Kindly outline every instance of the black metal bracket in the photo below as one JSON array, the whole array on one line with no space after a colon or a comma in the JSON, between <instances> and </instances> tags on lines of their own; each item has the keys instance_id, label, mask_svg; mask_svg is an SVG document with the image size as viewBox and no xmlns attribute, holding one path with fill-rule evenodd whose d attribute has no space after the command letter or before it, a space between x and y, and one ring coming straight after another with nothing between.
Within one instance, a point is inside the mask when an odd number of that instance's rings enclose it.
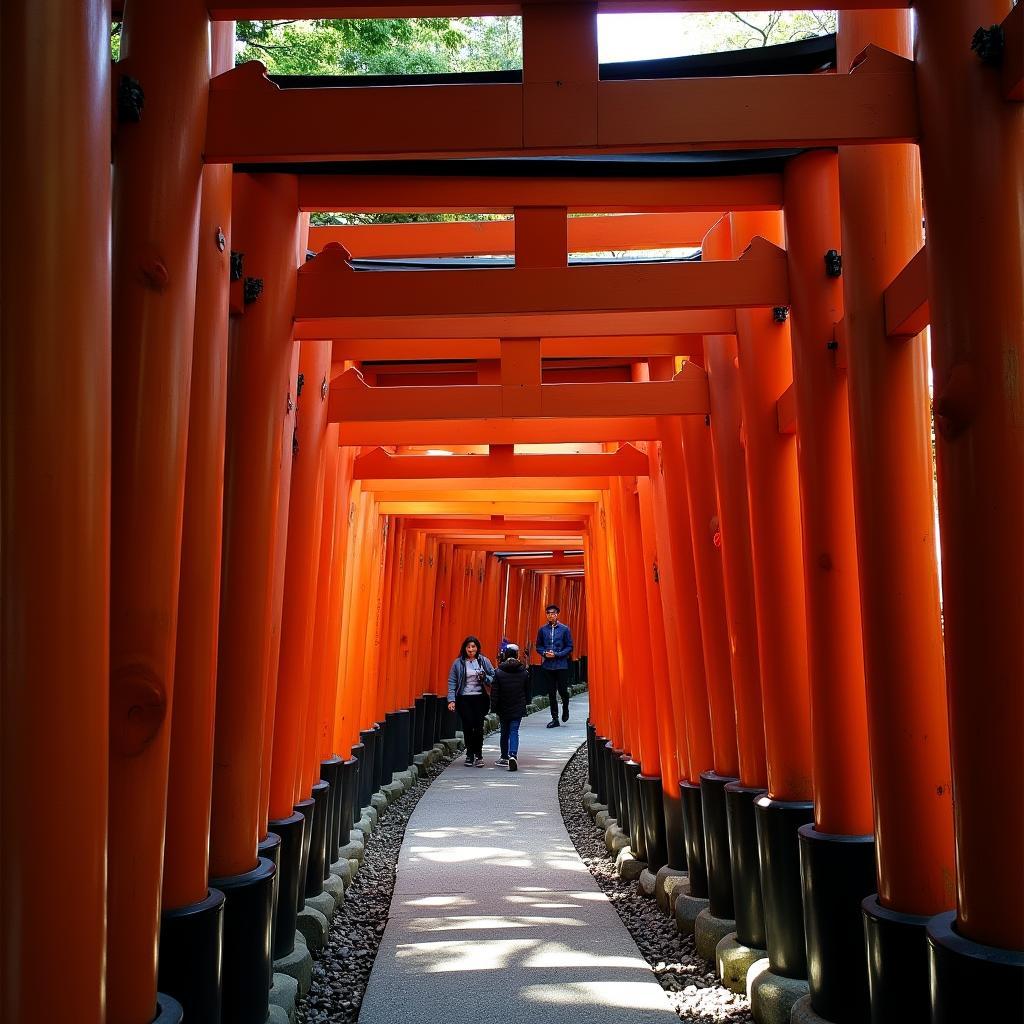
<instances>
[{"instance_id":1,"label":"black metal bracket","mask_svg":"<svg viewBox=\"0 0 1024 1024\"><path fill-rule=\"evenodd\" d=\"M264 288L264 283L262 278L250 277L245 277L243 285L243 301L246 305L254 303L258 299L262 293Z\"/></svg>"},{"instance_id":2,"label":"black metal bracket","mask_svg":"<svg viewBox=\"0 0 1024 1024\"><path fill-rule=\"evenodd\" d=\"M971 41L971 49L983 64L990 67L996 67L1001 65L1005 46L1005 36L1001 25L995 24L987 28L979 27L974 34Z\"/></svg>"},{"instance_id":3,"label":"black metal bracket","mask_svg":"<svg viewBox=\"0 0 1024 1024\"><path fill-rule=\"evenodd\" d=\"M774 306L772 312L774 322L781 324L787 321L789 314L789 308L786 306Z\"/></svg>"},{"instance_id":4,"label":"black metal bracket","mask_svg":"<svg viewBox=\"0 0 1024 1024\"><path fill-rule=\"evenodd\" d=\"M243 276L244 260L244 253L232 250L230 254L230 281L234 282L241 280Z\"/></svg>"},{"instance_id":5,"label":"black metal bracket","mask_svg":"<svg viewBox=\"0 0 1024 1024\"><path fill-rule=\"evenodd\" d=\"M297 397L301 396L301 392L305 384L305 380L304 373L299 372L297 378Z\"/></svg>"},{"instance_id":6,"label":"black metal bracket","mask_svg":"<svg viewBox=\"0 0 1024 1024\"><path fill-rule=\"evenodd\" d=\"M140 123L145 100L144 91L138 80L126 74L121 74L118 85L117 118L119 124L132 123Z\"/></svg>"},{"instance_id":7,"label":"black metal bracket","mask_svg":"<svg viewBox=\"0 0 1024 1024\"><path fill-rule=\"evenodd\" d=\"M830 249L824 255L825 272L828 277L837 278L842 275L842 257L838 250Z\"/></svg>"}]
</instances>

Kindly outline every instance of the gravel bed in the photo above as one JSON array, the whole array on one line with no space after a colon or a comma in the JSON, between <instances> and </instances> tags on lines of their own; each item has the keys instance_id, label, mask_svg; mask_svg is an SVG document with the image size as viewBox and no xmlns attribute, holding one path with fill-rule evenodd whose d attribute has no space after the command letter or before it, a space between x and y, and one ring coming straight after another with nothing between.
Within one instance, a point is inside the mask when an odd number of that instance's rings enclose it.
<instances>
[{"instance_id":1,"label":"gravel bed","mask_svg":"<svg viewBox=\"0 0 1024 1024\"><path fill-rule=\"evenodd\" d=\"M408 821L417 803L433 779L451 763L453 756L439 759L415 785L384 810L366 844L364 861L332 921L328 942L322 951L315 953L311 989L305 998L296 1004L296 1024L352 1024L356 1022L378 948L386 926L396 877L396 865Z\"/></svg>"},{"instance_id":2,"label":"gravel bed","mask_svg":"<svg viewBox=\"0 0 1024 1024\"><path fill-rule=\"evenodd\" d=\"M559 783L559 799L564 823L579 855L609 899L663 988L680 1019L688 1024L745 1024L752 1021L749 1000L731 992L721 985L713 968L696 953L692 936L683 937L678 931L674 919L663 914L656 902L641 895L635 882L623 882L614 872L614 863L605 846L604 837L581 803L583 787L587 779L586 743L568 761Z\"/></svg>"}]
</instances>

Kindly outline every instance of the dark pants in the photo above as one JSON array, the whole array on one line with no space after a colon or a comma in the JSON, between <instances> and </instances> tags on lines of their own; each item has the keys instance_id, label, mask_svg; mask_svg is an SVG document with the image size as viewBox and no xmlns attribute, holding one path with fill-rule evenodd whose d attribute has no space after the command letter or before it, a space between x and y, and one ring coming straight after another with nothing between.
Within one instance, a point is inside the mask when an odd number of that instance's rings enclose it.
<instances>
[{"instance_id":1,"label":"dark pants","mask_svg":"<svg viewBox=\"0 0 1024 1024\"><path fill-rule=\"evenodd\" d=\"M469 695L460 695L457 700L457 710L462 720L467 756L482 757L484 719L489 709L489 698L485 693Z\"/></svg>"},{"instance_id":2,"label":"dark pants","mask_svg":"<svg viewBox=\"0 0 1024 1024\"><path fill-rule=\"evenodd\" d=\"M564 705L568 706L569 696L567 680L569 672L568 668L553 670L543 669L546 682L552 719L558 721L559 717L558 696L560 696Z\"/></svg>"}]
</instances>

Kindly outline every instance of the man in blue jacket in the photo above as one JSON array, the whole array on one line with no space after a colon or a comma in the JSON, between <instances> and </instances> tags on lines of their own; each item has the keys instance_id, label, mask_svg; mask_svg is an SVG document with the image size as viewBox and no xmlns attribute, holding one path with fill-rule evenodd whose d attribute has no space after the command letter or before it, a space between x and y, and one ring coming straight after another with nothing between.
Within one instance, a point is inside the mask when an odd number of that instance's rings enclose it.
<instances>
[{"instance_id":1,"label":"man in blue jacket","mask_svg":"<svg viewBox=\"0 0 1024 1024\"><path fill-rule=\"evenodd\" d=\"M542 658L542 668L546 681L552 720L548 723L547 728L559 727L558 708L558 695L562 700L562 721L568 721L569 715L568 707L569 695L567 682L569 657L573 648L571 632L566 625L557 620L561 609L555 604L550 604L545 608L547 623L538 630L535 647L535 651Z\"/></svg>"}]
</instances>

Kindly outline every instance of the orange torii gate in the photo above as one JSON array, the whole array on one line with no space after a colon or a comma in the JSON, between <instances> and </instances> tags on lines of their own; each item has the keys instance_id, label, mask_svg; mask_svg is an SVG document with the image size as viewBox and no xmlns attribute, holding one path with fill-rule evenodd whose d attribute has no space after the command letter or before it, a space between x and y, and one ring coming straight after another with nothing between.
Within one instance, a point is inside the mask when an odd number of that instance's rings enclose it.
<instances>
[{"instance_id":1,"label":"orange torii gate","mask_svg":"<svg viewBox=\"0 0 1024 1024\"><path fill-rule=\"evenodd\" d=\"M950 1021L1024 1014L1024 811L1019 800L1024 709L1024 448L1022 251L1024 12L1008 0L841 1L835 73L602 79L596 46L597 2L430 3L431 12L522 13L525 44L520 83L281 89L256 64L233 69L231 18L419 15L419 0L187 0L127 6L113 103L107 2L12 1L1 14L3 499L2 796L10 827L0 863L2 1019L144 1024L187 1021L265 1021L269 973L292 955L298 907L316 895L373 793L454 725L440 698L447 666L463 635L528 638L538 608L551 599L568 609L588 660L590 780L664 892L678 893L701 950L739 988L750 963L754 1019L776 1020L767 993L785 990L805 1019ZM697 174L545 174L542 157L792 148L760 169ZM504 223L308 229L308 212L338 210L514 214ZM56 986L39 954L52 926L31 907L65 863L71 833L80 869L61 894L68 961ZM341 246L362 260L512 253L513 268L356 271ZM569 252L699 245L700 262L570 267ZM721 10L717 0L615 0L614 10ZM401 446L488 446L488 454L395 455ZM503 173L432 167L466 157L495 159ZM52 804L32 830L20 826L42 791ZM341 174L329 162L372 158L385 164ZM933 424L942 584L933 519ZM540 157L531 174L500 160ZM604 451L525 451L570 443ZM115 110L113 191L107 147Z\"/></svg>"}]
</instances>

